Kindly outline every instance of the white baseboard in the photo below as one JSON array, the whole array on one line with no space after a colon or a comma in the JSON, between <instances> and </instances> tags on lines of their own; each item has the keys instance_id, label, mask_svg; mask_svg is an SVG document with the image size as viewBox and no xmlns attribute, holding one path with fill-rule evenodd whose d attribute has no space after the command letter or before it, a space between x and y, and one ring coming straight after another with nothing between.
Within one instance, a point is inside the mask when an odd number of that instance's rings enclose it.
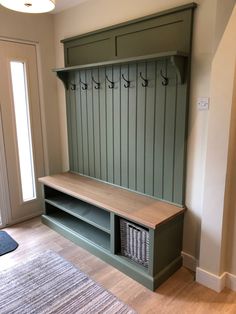
<instances>
[{"instance_id":1,"label":"white baseboard","mask_svg":"<svg viewBox=\"0 0 236 314\"><path fill-rule=\"evenodd\" d=\"M225 272L220 276L213 274L202 269L198 267L197 266L196 275L196 281L201 284L217 292L220 292L226 287L234 291L236 291L236 276L230 273L226 272Z\"/></svg>"},{"instance_id":2,"label":"white baseboard","mask_svg":"<svg viewBox=\"0 0 236 314\"><path fill-rule=\"evenodd\" d=\"M193 256L187 253L182 251L181 254L183 258L183 266L195 272L196 272L196 268L198 264L198 263L197 259Z\"/></svg>"},{"instance_id":3,"label":"white baseboard","mask_svg":"<svg viewBox=\"0 0 236 314\"><path fill-rule=\"evenodd\" d=\"M196 281L201 284L217 292L221 292L226 285L226 277L227 273L224 273L220 276L218 276L202 269L199 267L197 267L196 272Z\"/></svg>"},{"instance_id":4,"label":"white baseboard","mask_svg":"<svg viewBox=\"0 0 236 314\"><path fill-rule=\"evenodd\" d=\"M226 283L226 287L234 291L236 291L236 276L232 274L228 273L227 272Z\"/></svg>"}]
</instances>

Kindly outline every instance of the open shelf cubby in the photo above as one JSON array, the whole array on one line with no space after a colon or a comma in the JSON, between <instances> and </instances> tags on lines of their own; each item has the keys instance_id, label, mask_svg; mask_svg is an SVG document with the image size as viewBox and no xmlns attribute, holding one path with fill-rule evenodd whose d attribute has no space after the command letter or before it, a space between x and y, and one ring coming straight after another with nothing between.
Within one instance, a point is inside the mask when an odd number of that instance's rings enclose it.
<instances>
[{"instance_id":1,"label":"open shelf cubby","mask_svg":"<svg viewBox=\"0 0 236 314\"><path fill-rule=\"evenodd\" d=\"M73 216L80 219L97 228L98 228L107 233L110 233L110 213L107 211L85 202L84 202L69 195L48 187L45 187L45 202L52 205Z\"/></svg>"},{"instance_id":2,"label":"open shelf cubby","mask_svg":"<svg viewBox=\"0 0 236 314\"><path fill-rule=\"evenodd\" d=\"M97 245L109 251L110 251L110 235L107 233L89 224L82 220L78 219L77 219L73 216L55 207L50 204L46 203L46 211L47 217L48 217L55 222L61 225L65 228L67 228L71 230L77 234L77 235L86 239L86 240L96 244Z\"/></svg>"},{"instance_id":3,"label":"open shelf cubby","mask_svg":"<svg viewBox=\"0 0 236 314\"><path fill-rule=\"evenodd\" d=\"M64 236L120 270L152 290L157 287L176 270L182 265L181 249L182 245L183 216L185 208L171 204L112 185L90 178L69 172L38 179L43 184L45 200L45 212L41 220L47 225ZM123 254L125 249L129 254ZM122 220L124 225L122 230Z\"/></svg>"}]
</instances>

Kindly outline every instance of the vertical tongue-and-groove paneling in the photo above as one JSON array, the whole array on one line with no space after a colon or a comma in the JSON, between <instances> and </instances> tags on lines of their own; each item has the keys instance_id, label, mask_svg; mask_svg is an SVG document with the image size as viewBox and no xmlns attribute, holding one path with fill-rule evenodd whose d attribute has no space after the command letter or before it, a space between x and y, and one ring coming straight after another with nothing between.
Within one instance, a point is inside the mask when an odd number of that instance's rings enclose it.
<instances>
[{"instance_id":1,"label":"vertical tongue-and-groove paneling","mask_svg":"<svg viewBox=\"0 0 236 314\"><path fill-rule=\"evenodd\" d=\"M67 114L70 170L93 177L168 201L183 205L185 151L186 105L186 84L178 83L176 71L172 64L166 59L161 60L135 63L123 65L116 65L91 69L78 70L70 74L70 83L75 84L76 88L67 92ZM161 73L169 79L169 84L164 87ZM144 87L140 72L142 77L148 79L148 86ZM124 78L130 82L129 88ZM88 84L87 89L81 82ZM100 89L97 85L95 81L100 83ZM112 88L111 82L114 82L114 88Z\"/></svg>"}]
</instances>

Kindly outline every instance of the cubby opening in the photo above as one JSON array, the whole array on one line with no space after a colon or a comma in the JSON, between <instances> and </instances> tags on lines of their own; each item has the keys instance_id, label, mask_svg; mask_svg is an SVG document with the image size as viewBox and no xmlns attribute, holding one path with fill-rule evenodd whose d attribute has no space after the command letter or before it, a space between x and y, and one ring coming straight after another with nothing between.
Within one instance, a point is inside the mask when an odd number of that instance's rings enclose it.
<instances>
[{"instance_id":1,"label":"cubby opening","mask_svg":"<svg viewBox=\"0 0 236 314\"><path fill-rule=\"evenodd\" d=\"M107 211L90 204L82 201L69 195L49 187L45 186L45 202L52 205L52 206L56 207L69 214L84 221L89 224L109 234L110 232L110 213Z\"/></svg>"},{"instance_id":2,"label":"cubby opening","mask_svg":"<svg viewBox=\"0 0 236 314\"><path fill-rule=\"evenodd\" d=\"M80 219L76 218L75 217L48 203L46 203L46 215L51 219L58 224L62 225L63 227L73 231L74 232L80 237L85 238L86 240L91 242L109 251L110 251L110 235L107 233L91 225Z\"/></svg>"}]
</instances>

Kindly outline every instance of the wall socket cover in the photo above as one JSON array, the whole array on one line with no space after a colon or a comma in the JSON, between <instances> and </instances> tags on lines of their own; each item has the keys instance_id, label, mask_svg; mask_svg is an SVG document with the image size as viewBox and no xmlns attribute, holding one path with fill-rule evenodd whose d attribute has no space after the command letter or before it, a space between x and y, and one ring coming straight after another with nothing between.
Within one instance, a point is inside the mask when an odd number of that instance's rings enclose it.
<instances>
[{"instance_id":1,"label":"wall socket cover","mask_svg":"<svg viewBox=\"0 0 236 314\"><path fill-rule=\"evenodd\" d=\"M199 97L197 102L198 110L208 110L209 108L209 98L207 97Z\"/></svg>"}]
</instances>

